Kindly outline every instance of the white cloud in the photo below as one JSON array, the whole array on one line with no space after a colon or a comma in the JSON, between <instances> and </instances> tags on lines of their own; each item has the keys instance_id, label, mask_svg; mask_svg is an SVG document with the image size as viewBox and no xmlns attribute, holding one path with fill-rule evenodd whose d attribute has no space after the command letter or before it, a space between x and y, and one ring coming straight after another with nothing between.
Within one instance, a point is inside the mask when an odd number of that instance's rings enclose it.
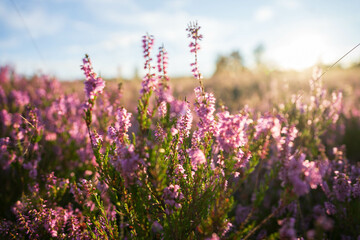
<instances>
[{"instance_id":1,"label":"white cloud","mask_svg":"<svg viewBox=\"0 0 360 240\"><path fill-rule=\"evenodd\" d=\"M4 22L4 24L12 28L12 29L25 30L27 27L31 33L32 37L37 38L48 35L54 35L60 32L63 27L65 23L65 19L61 16L54 14L50 14L41 8L35 8L25 11L18 8L20 15L17 12L15 8L11 5L8 6L9 9L7 9L3 6L0 5L0 21Z\"/></svg>"},{"instance_id":2,"label":"white cloud","mask_svg":"<svg viewBox=\"0 0 360 240\"><path fill-rule=\"evenodd\" d=\"M261 22L269 20L274 16L274 13L272 9L268 7L262 7L258 9L257 9L254 15L254 19L257 21Z\"/></svg>"},{"instance_id":3,"label":"white cloud","mask_svg":"<svg viewBox=\"0 0 360 240\"><path fill-rule=\"evenodd\" d=\"M141 42L140 41L139 37L141 36L140 33L128 33L120 32L118 33L112 33L103 41L101 43L97 45L98 48L110 51L123 48L126 48L135 43Z\"/></svg>"}]
</instances>

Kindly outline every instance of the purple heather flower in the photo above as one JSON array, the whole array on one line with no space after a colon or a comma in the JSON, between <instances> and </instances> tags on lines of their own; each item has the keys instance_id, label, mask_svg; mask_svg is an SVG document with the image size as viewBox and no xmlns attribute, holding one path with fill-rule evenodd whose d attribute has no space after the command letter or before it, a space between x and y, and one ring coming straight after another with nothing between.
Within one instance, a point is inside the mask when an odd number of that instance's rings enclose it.
<instances>
[{"instance_id":1,"label":"purple heather flower","mask_svg":"<svg viewBox=\"0 0 360 240\"><path fill-rule=\"evenodd\" d=\"M331 193L328 185L326 181L324 181L320 184L321 188L327 197L328 198L332 197L331 196Z\"/></svg>"},{"instance_id":2,"label":"purple heather flower","mask_svg":"<svg viewBox=\"0 0 360 240\"><path fill-rule=\"evenodd\" d=\"M277 145L278 152L278 156L284 163L288 162L293 151L292 150L294 145L294 141L298 134L298 131L295 126L291 126L289 127L285 127L281 128L281 134L284 136L279 135L278 138L275 138ZM278 134L279 133L275 130L276 134ZM279 127L276 127L276 129L279 129Z\"/></svg>"},{"instance_id":3,"label":"purple heather flower","mask_svg":"<svg viewBox=\"0 0 360 240\"><path fill-rule=\"evenodd\" d=\"M151 35L146 34L148 35L143 36L143 41L142 39L143 45L145 62L144 67L144 69L148 69L149 71L143 79L142 83L142 87L140 91L141 96L151 91L155 90L157 85L158 85L158 78L154 75L156 74L151 74L151 69L154 69L151 65L152 58L151 57L151 51L153 47L154 43L154 37Z\"/></svg>"},{"instance_id":4,"label":"purple heather flower","mask_svg":"<svg viewBox=\"0 0 360 240\"><path fill-rule=\"evenodd\" d=\"M282 239L296 240L296 230L294 229L295 223L295 219L293 218L285 218L287 219L279 220L278 219L278 223L281 227L279 231L280 237Z\"/></svg>"},{"instance_id":5,"label":"purple heather flower","mask_svg":"<svg viewBox=\"0 0 360 240\"><path fill-rule=\"evenodd\" d=\"M329 115L331 117L333 125L334 124L335 124L339 118L339 116L343 108L343 103L342 99L343 97L342 92L337 92L339 93L332 93L332 102L330 106L330 110Z\"/></svg>"},{"instance_id":6,"label":"purple heather flower","mask_svg":"<svg viewBox=\"0 0 360 240\"><path fill-rule=\"evenodd\" d=\"M305 160L303 163L303 168L304 166L303 172L306 181L310 186L312 189L316 189L318 185L320 185L322 182L322 176L318 167L314 161L310 162L309 160Z\"/></svg>"},{"instance_id":7,"label":"purple heather flower","mask_svg":"<svg viewBox=\"0 0 360 240\"><path fill-rule=\"evenodd\" d=\"M179 143L182 144L184 139L188 137L189 136L192 122L193 119L190 107L189 108L189 103L185 103L186 109L185 113L181 115L176 124L176 128L179 132Z\"/></svg>"},{"instance_id":8,"label":"purple heather flower","mask_svg":"<svg viewBox=\"0 0 360 240\"><path fill-rule=\"evenodd\" d=\"M180 186L175 184L176 185L170 184L168 188L167 186L164 190L163 196L165 204L167 205L166 212L167 214L171 214L172 213L174 208L177 209L182 207L182 205L178 202L181 201L184 197L180 190Z\"/></svg>"},{"instance_id":9,"label":"purple heather flower","mask_svg":"<svg viewBox=\"0 0 360 240\"><path fill-rule=\"evenodd\" d=\"M5 126L3 127L9 127L11 124L11 113L8 113L6 109L2 109L0 112L0 119L1 123Z\"/></svg>"},{"instance_id":10,"label":"purple heather flower","mask_svg":"<svg viewBox=\"0 0 360 240\"><path fill-rule=\"evenodd\" d=\"M143 51L145 60L146 60L144 65L144 69L147 69L151 67L150 64L150 63L152 59L150 55L151 55L151 50L153 49L154 41L154 37L152 35L148 35L148 34L144 36L142 41L143 43L142 48L143 46Z\"/></svg>"},{"instance_id":11,"label":"purple heather flower","mask_svg":"<svg viewBox=\"0 0 360 240\"><path fill-rule=\"evenodd\" d=\"M250 159L252 155L250 151L245 154L240 148L236 154L235 160L236 159L237 159L237 163L235 165L236 168L242 168L246 167L246 166Z\"/></svg>"},{"instance_id":12,"label":"purple heather flower","mask_svg":"<svg viewBox=\"0 0 360 240\"><path fill-rule=\"evenodd\" d=\"M198 129L194 132L192 141L195 146L199 143L198 142L205 138L206 134L214 134L216 129L215 127L216 127L214 116L215 108L215 102L216 100L212 93L207 93L202 91L201 87L198 87L194 89L196 98L195 109L196 112L199 119L198 125Z\"/></svg>"},{"instance_id":13,"label":"purple heather flower","mask_svg":"<svg viewBox=\"0 0 360 240\"><path fill-rule=\"evenodd\" d=\"M293 187L294 192L299 196L303 195L309 192L310 188L314 189L322 183L322 177L318 167L316 166L315 162L311 162L305 159L306 155L302 153L298 156L292 155L289 159L289 161L285 161L282 169L279 176L282 181L283 179L283 185L290 183Z\"/></svg>"},{"instance_id":14,"label":"purple heather flower","mask_svg":"<svg viewBox=\"0 0 360 240\"><path fill-rule=\"evenodd\" d=\"M222 237L226 237L225 236L229 231L230 233L230 231L233 226L234 225L230 222L228 221L230 220L226 220L227 224L226 222L226 226L222 233Z\"/></svg>"},{"instance_id":15,"label":"purple heather flower","mask_svg":"<svg viewBox=\"0 0 360 240\"><path fill-rule=\"evenodd\" d=\"M199 32L199 31L201 27L196 23L190 23L187 28L186 31L188 31L188 37L192 39L192 40L189 45L190 48L190 52L195 54L195 62L190 64L192 68L192 72L195 78L197 79L201 79L203 77L202 76L199 70L198 64L197 53L199 49L200 51L200 46L198 42L198 41L202 40L203 36Z\"/></svg>"},{"instance_id":16,"label":"purple heather flower","mask_svg":"<svg viewBox=\"0 0 360 240\"><path fill-rule=\"evenodd\" d=\"M55 187L56 187L57 182L57 178L54 174L54 172L52 172L46 176L46 182L45 187L47 191L49 191ZM47 194L50 195L50 193Z\"/></svg>"},{"instance_id":17,"label":"purple heather flower","mask_svg":"<svg viewBox=\"0 0 360 240\"><path fill-rule=\"evenodd\" d=\"M156 127L156 129L154 131L155 138L158 143L162 143L166 137L167 135L167 134L164 129L164 128L160 126L160 125L159 123Z\"/></svg>"},{"instance_id":18,"label":"purple heather flower","mask_svg":"<svg viewBox=\"0 0 360 240\"><path fill-rule=\"evenodd\" d=\"M124 108L119 108L117 111L116 119L117 119L118 126L116 127L120 128L118 129L124 132L127 132L131 125L131 123L130 119L132 115L131 113L127 112L128 111Z\"/></svg>"},{"instance_id":19,"label":"purple heather flower","mask_svg":"<svg viewBox=\"0 0 360 240\"><path fill-rule=\"evenodd\" d=\"M124 145L118 146L117 150L117 154L112 161L112 163L117 171L119 171L123 177L125 181L125 186L128 186L134 182L134 179L139 168L141 163L139 156L136 152L135 154L135 149L134 145L130 144L131 145Z\"/></svg>"},{"instance_id":20,"label":"purple heather flower","mask_svg":"<svg viewBox=\"0 0 360 240\"><path fill-rule=\"evenodd\" d=\"M162 101L163 100L162 95L165 93L163 92L169 91L169 87L168 83L170 78L168 76L168 69L167 71L168 65L168 54L164 47L163 46L159 48L159 54L157 55L157 59L159 76L158 79L163 81L159 82L159 86L157 94L158 95L160 100Z\"/></svg>"},{"instance_id":21,"label":"purple heather flower","mask_svg":"<svg viewBox=\"0 0 360 240\"><path fill-rule=\"evenodd\" d=\"M117 121L114 126L110 126L108 129L108 135L111 140L116 142L119 145L124 143L124 140L128 138L127 134L128 130L131 126L131 121L130 121L132 114L128 112L125 108L118 108L116 117Z\"/></svg>"},{"instance_id":22,"label":"purple heather flower","mask_svg":"<svg viewBox=\"0 0 360 240\"><path fill-rule=\"evenodd\" d=\"M333 204L329 202L325 202L324 204L326 212L328 215L335 215L337 213L337 209L336 208L334 204L333 206Z\"/></svg>"},{"instance_id":23,"label":"purple heather flower","mask_svg":"<svg viewBox=\"0 0 360 240\"><path fill-rule=\"evenodd\" d=\"M166 116L167 110L167 105L166 101L162 101L159 105L158 110L158 114L160 118L162 118Z\"/></svg>"},{"instance_id":24,"label":"purple heather flower","mask_svg":"<svg viewBox=\"0 0 360 240\"><path fill-rule=\"evenodd\" d=\"M248 128L250 123L252 123L252 120L248 118L248 115L243 115L239 114L235 115L230 115L228 111L225 111L217 114L218 120L217 131L215 135L218 143L221 149L228 152L235 150L247 144L248 140L247 132L246 132Z\"/></svg>"},{"instance_id":25,"label":"purple heather flower","mask_svg":"<svg viewBox=\"0 0 360 240\"><path fill-rule=\"evenodd\" d=\"M333 191L337 200L343 202L348 201L351 195L352 186L351 188L351 181L348 176L344 173L340 173L337 171L335 171L336 176L334 178L333 187Z\"/></svg>"},{"instance_id":26,"label":"purple heather flower","mask_svg":"<svg viewBox=\"0 0 360 240\"><path fill-rule=\"evenodd\" d=\"M254 139L258 139L260 136L264 134L265 135L268 133L274 124L274 118L271 116L264 116L257 119L255 127Z\"/></svg>"},{"instance_id":27,"label":"purple heather flower","mask_svg":"<svg viewBox=\"0 0 360 240\"><path fill-rule=\"evenodd\" d=\"M180 114L181 115L185 115L189 107L188 106L187 102L174 99L173 101L169 102L170 104L170 117L173 118L178 118Z\"/></svg>"},{"instance_id":28,"label":"purple heather flower","mask_svg":"<svg viewBox=\"0 0 360 240\"><path fill-rule=\"evenodd\" d=\"M15 104L16 106L20 107L24 106L30 102L30 100L29 96L27 92L24 92L16 90L12 90L10 93L10 97Z\"/></svg>"},{"instance_id":29,"label":"purple heather flower","mask_svg":"<svg viewBox=\"0 0 360 240\"><path fill-rule=\"evenodd\" d=\"M182 165L179 164L178 163L175 167L174 171L177 176L181 178L186 179L187 177L187 173L186 175L185 170Z\"/></svg>"},{"instance_id":30,"label":"purple heather flower","mask_svg":"<svg viewBox=\"0 0 360 240\"><path fill-rule=\"evenodd\" d=\"M92 64L90 59L87 55L83 60L83 64L81 68L84 72L86 78L85 85L85 92L88 99L94 99L97 94L102 93L105 86L105 83L102 78L98 77L97 76L97 75L93 70Z\"/></svg>"},{"instance_id":31,"label":"purple heather flower","mask_svg":"<svg viewBox=\"0 0 360 240\"><path fill-rule=\"evenodd\" d=\"M161 87L160 87L156 89L156 93L158 98L158 102L173 103L171 102L175 101L174 96L173 96L171 91L170 90L168 86L168 89L164 89Z\"/></svg>"},{"instance_id":32,"label":"purple heather flower","mask_svg":"<svg viewBox=\"0 0 360 240\"><path fill-rule=\"evenodd\" d=\"M155 90L158 83L158 78L154 77L156 76L152 74L148 74L143 78L142 83L142 87L140 91L140 94L143 95L148 92L153 91Z\"/></svg>"},{"instance_id":33,"label":"purple heather flower","mask_svg":"<svg viewBox=\"0 0 360 240\"><path fill-rule=\"evenodd\" d=\"M111 140L115 141L117 139L117 135L118 133L115 127L111 126L109 126L108 131L108 136Z\"/></svg>"},{"instance_id":34,"label":"purple heather flower","mask_svg":"<svg viewBox=\"0 0 360 240\"><path fill-rule=\"evenodd\" d=\"M102 144L103 140L103 139L102 135L100 135L96 132L92 133L91 134L91 139L92 143L96 146L93 147L97 147Z\"/></svg>"},{"instance_id":35,"label":"purple heather flower","mask_svg":"<svg viewBox=\"0 0 360 240\"><path fill-rule=\"evenodd\" d=\"M168 60L168 54L164 47L162 46L163 47L159 47L159 54L157 55L158 61L157 59L158 67L158 71L159 73L163 73L165 75L167 74Z\"/></svg>"},{"instance_id":36,"label":"purple heather flower","mask_svg":"<svg viewBox=\"0 0 360 240\"><path fill-rule=\"evenodd\" d=\"M204 165L207 163L206 158L202 150L201 150L197 148L190 148L192 149L188 149L187 151L189 155L191 164L194 170L197 170L197 166L201 164L205 164Z\"/></svg>"},{"instance_id":37,"label":"purple heather flower","mask_svg":"<svg viewBox=\"0 0 360 240\"><path fill-rule=\"evenodd\" d=\"M29 177L33 179L36 179L38 173L37 168L38 168L38 164L40 161L40 155L37 159L33 159L33 160L23 164L24 169L29 170Z\"/></svg>"},{"instance_id":38,"label":"purple heather flower","mask_svg":"<svg viewBox=\"0 0 360 240\"><path fill-rule=\"evenodd\" d=\"M171 131L171 135L174 136L179 133L178 129L177 129L173 127L169 130Z\"/></svg>"}]
</instances>

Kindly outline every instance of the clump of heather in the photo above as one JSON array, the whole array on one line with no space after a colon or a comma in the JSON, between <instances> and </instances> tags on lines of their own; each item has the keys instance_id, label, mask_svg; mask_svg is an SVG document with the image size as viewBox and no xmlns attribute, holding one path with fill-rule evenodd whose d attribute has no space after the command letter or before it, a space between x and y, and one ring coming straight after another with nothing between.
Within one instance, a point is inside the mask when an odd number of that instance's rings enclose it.
<instances>
[{"instance_id":1,"label":"clump of heather","mask_svg":"<svg viewBox=\"0 0 360 240\"><path fill-rule=\"evenodd\" d=\"M90 179L94 177L96 163L90 143L87 127L84 123L83 93L66 93L57 80L47 76L35 76L29 79L16 74L9 66L0 69L1 83L0 96L0 175L2 186L0 190L1 202L0 207L1 231L0 235L2 239L29 239L66 238L78 238L83 239L90 238L86 225L84 210L75 200L69 188L63 186L71 184L75 184L85 178ZM100 108L93 108L94 117L97 121L93 124L97 129L100 135L106 132L108 125L114 122L101 117L102 109L117 108L116 104L108 102L101 102L99 98L97 104ZM55 179L68 179L60 185ZM26 230L26 225L31 223L33 230ZM91 91L99 95L98 88ZM47 182L48 177L52 179Z\"/></svg>"},{"instance_id":2,"label":"clump of heather","mask_svg":"<svg viewBox=\"0 0 360 240\"><path fill-rule=\"evenodd\" d=\"M198 23L191 23L186 30L191 41L189 47L194 60L191 65L194 80L200 84L194 89L194 101L175 98L170 87L168 51L162 45L157 55L157 67L153 64L154 36L146 34L142 40L146 74L142 81L137 109L121 105L119 99L112 102L104 81L94 71L90 59L86 54L81 67L85 76L85 94L67 94L59 88L56 81L44 76L36 77L29 82L8 68L0 68L0 168L3 187L1 193L0 237L7 239L299 239L357 239L360 231L360 166L347 158L345 145L337 144L342 134L336 133L344 116L341 92L329 94L324 90L320 71L316 69L310 83L310 98L295 94L290 100L268 112L258 112L246 107L232 114L225 106L218 108L215 96L207 90L199 68L200 42L203 38ZM53 89L55 94L48 94L47 89Z\"/></svg>"}]
</instances>

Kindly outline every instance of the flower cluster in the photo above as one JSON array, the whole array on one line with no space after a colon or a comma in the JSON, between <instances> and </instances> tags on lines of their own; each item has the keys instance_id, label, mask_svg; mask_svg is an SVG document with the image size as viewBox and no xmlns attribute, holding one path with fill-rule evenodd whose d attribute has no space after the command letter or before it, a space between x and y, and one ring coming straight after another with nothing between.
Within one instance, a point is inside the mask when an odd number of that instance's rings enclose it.
<instances>
[{"instance_id":1,"label":"flower cluster","mask_svg":"<svg viewBox=\"0 0 360 240\"><path fill-rule=\"evenodd\" d=\"M117 171L121 172L125 182L125 185L128 186L131 184L133 184L136 176L136 173L140 167L141 161L138 154L135 151L134 145L131 144L127 146L119 146L117 150L117 154L113 160L112 161L113 166L114 166Z\"/></svg>"},{"instance_id":2,"label":"flower cluster","mask_svg":"<svg viewBox=\"0 0 360 240\"><path fill-rule=\"evenodd\" d=\"M205 164L207 163L206 158L202 150L201 150L197 148L191 148L193 149L189 149L188 152L191 163L191 165L194 170L197 170L197 166L201 164Z\"/></svg>"},{"instance_id":3,"label":"flower cluster","mask_svg":"<svg viewBox=\"0 0 360 240\"><path fill-rule=\"evenodd\" d=\"M217 131L215 135L218 143L221 149L221 150L229 152L236 150L243 146L247 144L248 141L247 136L248 135L247 131L249 126L252 122L252 120L248 118L248 115L236 114L238 115L232 115L227 111L225 111L217 114L218 120Z\"/></svg>"},{"instance_id":4,"label":"flower cluster","mask_svg":"<svg viewBox=\"0 0 360 240\"><path fill-rule=\"evenodd\" d=\"M128 130L131 126L131 121L130 121L132 114L128 112L125 108L119 108L116 113L116 119L117 121L114 126L110 126L108 129L108 135L111 140L116 142L119 145L123 144L128 138L127 134Z\"/></svg>"},{"instance_id":5,"label":"flower cluster","mask_svg":"<svg viewBox=\"0 0 360 240\"><path fill-rule=\"evenodd\" d=\"M105 86L105 83L102 78L97 76L97 75L93 70L92 64L90 58L86 55L84 59L83 60L83 64L81 68L84 72L86 78L85 85L85 91L87 98L93 100L98 94L102 93Z\"/></svg>"},{"instance_id":6,"label":"flower cluster","mask_svg":"<svg viewBox=\"0 0 360 240\"><path fill-rule=\"evenodd\" d=\"M167 76L168 72L168 53L165 49L163 45L162 47L159 48L159 52L157 56L157 62L158 72L163 74L163 77L165 77L167 81L168 79L169 81L169 77Z\"/></svg>"},{"instance_id":7,"label":"flower cluster","mask_svg":"<svg viewBox=\"0 0 360 240\"><path fill-rule=\"evenodd\" d=\"M165 188L164 191L163 195L164 201L167 206L167 209L165 210L166 214L172 214L173 212L173 208L177 209L181 208L181 204L178 202L180 201L184 198L183 194L180 191L180 186L178 185L173 185L171 184L170 186Z\"/></svg>"},{"instance_id":8,"label":"flower cluster","mask_svg":"<svg viewBox=\"0 0 360 240\"><path fill-rule=\"evenodd\" d=\"M198 129L194 132L193 137L193 143L194 145L210 134L214 134L216 129L214 128L216 127L214 114L215 112L215 102L216 100L212 93L203 92L201 87L198 87L194 89L196 99L195 106L195 110L199 119L198 125Z\"/></svg>"},{"instance_id":9,"label":"flower cluster","mask_svg":"<svg viewBox=\"0 0 360 240\"><path fill-rule=\"evenodd\" d=\"M153 49L154 41L154 37L151 35L147 35L149 34L145 35L144 35L142 40L143 46L142 44L143 49L143 53L145 60L144 69L148 69L151 68L150 62L152 61L151 54L151 50Z\"/></svg>"},{"instance_id":10,"label":"flower cluster","mask_svg":"<svg viewBox=\"0 0 360 240\"><path fill-rule=\"evenodd\" d=\"M345 138L355 129L360 129L360 111L354 108L349 116L345 111L342 92L329 94L324 90L320 72L316 70L310 82L310 94L295 95L283 104L274 105L271 112L262 112L246 107L235 113L224 106L217 110L215 95L205 90L198 66L199 42L202 38L198 24L192 22L187 29L191 42L189 48L195 59L191 65L194 76L200 83L190 97L178 99L169 87L168 58L165 48L161 45L157 59L157 72L153 66L151 54L154 47L154 37L150 35L143 36L143 43L146 74L143 80L137 105L119 98L118 88L110 88L103 94L105 82L95 74L88 56L84 58L82 68L85 74L85 101L83 94L63 89L62 84L46 76L39 76L29 79L17 75L8 67L0 69L0 178L3 186L0 190L0 238L5 239L263 239L355 239L359 237L360 167L357 162L357 155L348 155L347 150L356 142ZM343 125L343 121L354 124L350 128ZM83 110L84 100L87 107Z\"/></svg>"}]
</instances>

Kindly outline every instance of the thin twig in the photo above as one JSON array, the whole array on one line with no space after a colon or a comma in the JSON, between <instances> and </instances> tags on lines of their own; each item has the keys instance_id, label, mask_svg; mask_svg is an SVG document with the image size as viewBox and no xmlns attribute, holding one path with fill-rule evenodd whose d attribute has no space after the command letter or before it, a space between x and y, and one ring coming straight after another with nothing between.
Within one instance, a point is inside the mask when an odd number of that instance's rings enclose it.
<instances>
[{"instance_id":1,"label":"thin twig","mask_svg":"<svg viewBox=\"0 0 360 240\"><path fill-rule=\"evenodd\" d=\"M32 128L36 128L33 126L34 125L30 123L26 118L21 115L19 116L26 121Z\"/></svg>"},{"instance_id":2,"label":"thin twig","mask_svg":"<svg viewBox=\"0 0 360 240\"><path fill-rule=\"evenodd\" d=\"M327 70L322 73L317 79L317 80L319 79L331 69L344 58L359 46L360 46L360 43L357 44L357 45L350 50L340 58L334 63L329 67L328 66Z\"/></svg>"}]
</instances>

